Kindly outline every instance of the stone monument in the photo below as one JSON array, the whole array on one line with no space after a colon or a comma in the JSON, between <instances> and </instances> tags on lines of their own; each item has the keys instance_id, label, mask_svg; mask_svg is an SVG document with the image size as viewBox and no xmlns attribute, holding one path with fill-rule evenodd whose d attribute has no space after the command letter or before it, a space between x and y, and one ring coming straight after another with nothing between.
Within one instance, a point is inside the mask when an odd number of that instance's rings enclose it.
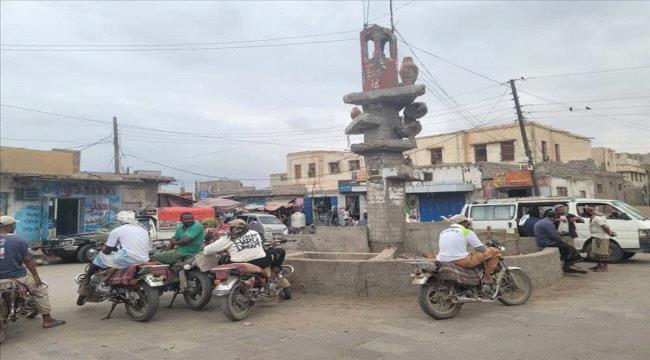
<instances>
[{"instance_id":1,"label":"stone monument","mask_svg":"<svg viewBox=\"0 0 650 360\"><path fill-rule=\"evenodd\" d=\"M423 129L418 119L427 113L426 104L413 101L425 93L425 85L415 85L418 73L417 67L410 58L405 58L399 71L402 82L398 81L398 63L396 38L390 29L373 25L361 31L360 35L361 45L363 92L353 93L344 96L343 102L361 106L362 110L356 107L351 112L352 121L344 132L348 135L364 135L364 143L352 144L351 151L364 157L368 175L367 190L368 234L370 251L377 252L391 245L402 251L405 218L404 207L406 182L421 180L414 177L414 172L409 161L406 160L402 152L416 148L415 136Z\"/></svg>"}]
</instances>

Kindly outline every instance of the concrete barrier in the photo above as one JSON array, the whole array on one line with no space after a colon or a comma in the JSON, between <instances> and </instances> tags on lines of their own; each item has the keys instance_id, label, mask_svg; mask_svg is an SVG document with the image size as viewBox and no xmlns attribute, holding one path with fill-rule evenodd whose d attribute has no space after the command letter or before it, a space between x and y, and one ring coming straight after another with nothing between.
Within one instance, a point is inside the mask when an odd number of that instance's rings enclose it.
<instances>
[{"instance_id":1,"label":"concrete barrier","mask_svg":"<svg viewBox=\"0 0 650 360\"><path fill-rule=\"evenodd\" d=\"M362 226L318 226L314 234L287 235L287 239L292 241L285 246L286 251L303 251L326 252L341 252L364 253L369 252L367 228Z\"/></svg>"},{"instance_id":2,"label":"concrete barrier","mask_svg":"<svg viewBox=\"0 0 650 360\"><path fill-rule=\"evenodd\" d=\"M294 266L295 272L289 279L296 291L305 293L327 295L341 295L369 297L381 297L411 295L415 295L416 286L412 285L408 275L413 269L413 265L407 263L414 260L397 259L368 261L363 259L373 257L378 254L342 254L312 253L307 252L288 255L285 263ZM561 264L558 251L554 248L548 248L541 251L524 255L506 256L505 261L507 266L514 266L521 267L531 279L535 288L542 287L550 284L562 277Z\"/></svg>"}]
</instances>

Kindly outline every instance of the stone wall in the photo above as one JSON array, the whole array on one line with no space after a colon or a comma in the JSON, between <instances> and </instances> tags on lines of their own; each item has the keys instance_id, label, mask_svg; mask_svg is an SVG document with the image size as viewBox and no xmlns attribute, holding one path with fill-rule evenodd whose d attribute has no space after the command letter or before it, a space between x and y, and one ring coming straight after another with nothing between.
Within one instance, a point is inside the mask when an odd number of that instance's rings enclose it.
<instances>
[{"instance_id":1,"label":"stone wall","mask_svg":"<svg viewBox=\"0 0 650 360\"><path fill-rule=\"evenodd\" d=\"M404 252L408 254L419 255L429 254L432 255L438 253L438 241L439 235L444 229L448 228L449 223L445 222L431 222L429 223L406 223L404 233Z\"/></svg>"},{"instance_id":2,"label":"stone wall","mask_svg":"<svg viewBox=\"0 0 650 360\"><path fill-rule=\"evenodd\" d=\"M356 227L348 226L345 227L327 226L316 227L316 234L287 235L287 239L291 241L284 246L287 251L308 251L331 252L365 253L369 252L367 228L360 226Z\"/></svg>"},{"instance_id":3,"label":"stone wall","mask_svg":"<svg viewBox=\"0 0 650 360\"><path fill-rule=\"evenodd\" d=\"M285 262L293 266L296 272L289 277L294 289L299 292L314 294L381 297L411 295L415 296L417 287L411 284L409 274L413 269L413 265L407 260L402 259L369 261L365 260L344 260L336 258L324 259L316 259L300 254L293 254L288 256ZM521 267L531 279L534 288L542 287L550 284L562 277L561 264L558 251L554 248L548 248L541 251L524 255L508 256L504 258L507 266Z\"/></svg>"}]
</instances>

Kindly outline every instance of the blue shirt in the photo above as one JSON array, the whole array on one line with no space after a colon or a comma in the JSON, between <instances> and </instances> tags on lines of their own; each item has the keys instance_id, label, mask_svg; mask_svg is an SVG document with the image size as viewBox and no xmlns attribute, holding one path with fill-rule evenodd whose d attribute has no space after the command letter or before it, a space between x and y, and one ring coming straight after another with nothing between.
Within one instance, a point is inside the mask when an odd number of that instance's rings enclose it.
<instances>
[{"instance_id":1,"label":"blue shirt","mask_svg":"<svg viewBox=\"0 0 650 360\"><path fill-rule=\"evenodd\" d=\"M553 246L557 244L561 241L560 235L555 226L554 223L547 218L545 218L538 221L534 226L534 233L536 241L538 246L543 247Z\"/></svg>"},{"instance_id":2,"label":"blue shirt","mask_svg":"<svg viewBox=\"0 0 650 360\"><path fill-rule=\"evenodd\" d=\"M522 227L522 236L528 237L533 236L534 236L534 227L537 222L540 221L540 218L531 216L527 219Z\"/></svg>"},{"instance_id":3,"label":"blue shirt","mask_svg":"<svg viewBox=\"0 0 650 360\"><path fill-rule=\"evenodd\" d=\"M27 275L27 271L23 263L23 258L31 258L29 242L13 234L2 234L0 237L0 279L12 279L21 278Z\"/></svg>"}]
</instances>

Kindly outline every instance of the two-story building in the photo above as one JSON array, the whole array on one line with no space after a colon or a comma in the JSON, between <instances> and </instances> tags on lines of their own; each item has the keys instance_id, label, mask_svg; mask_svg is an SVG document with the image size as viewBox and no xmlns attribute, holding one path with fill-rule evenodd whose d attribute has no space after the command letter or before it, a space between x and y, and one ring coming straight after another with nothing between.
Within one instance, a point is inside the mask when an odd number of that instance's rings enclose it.
<instances>
[{"instance_id":1,"label":"two-story building","mask_svg":"<svg viewBox=\"0 0 650 360\"><path fill-rule=\"evenodd\" d=\"M620 191L624 192L624 200L634 205L646 205L650 204L650 180L648 170L650 163L650 154L643 154L619 153L612 149L604 147L597 147L592 149L592 157L600 167L600 168L610 172L615 172L622 175L624 182L621 186Z\"/></svg>"}]
</instances>

